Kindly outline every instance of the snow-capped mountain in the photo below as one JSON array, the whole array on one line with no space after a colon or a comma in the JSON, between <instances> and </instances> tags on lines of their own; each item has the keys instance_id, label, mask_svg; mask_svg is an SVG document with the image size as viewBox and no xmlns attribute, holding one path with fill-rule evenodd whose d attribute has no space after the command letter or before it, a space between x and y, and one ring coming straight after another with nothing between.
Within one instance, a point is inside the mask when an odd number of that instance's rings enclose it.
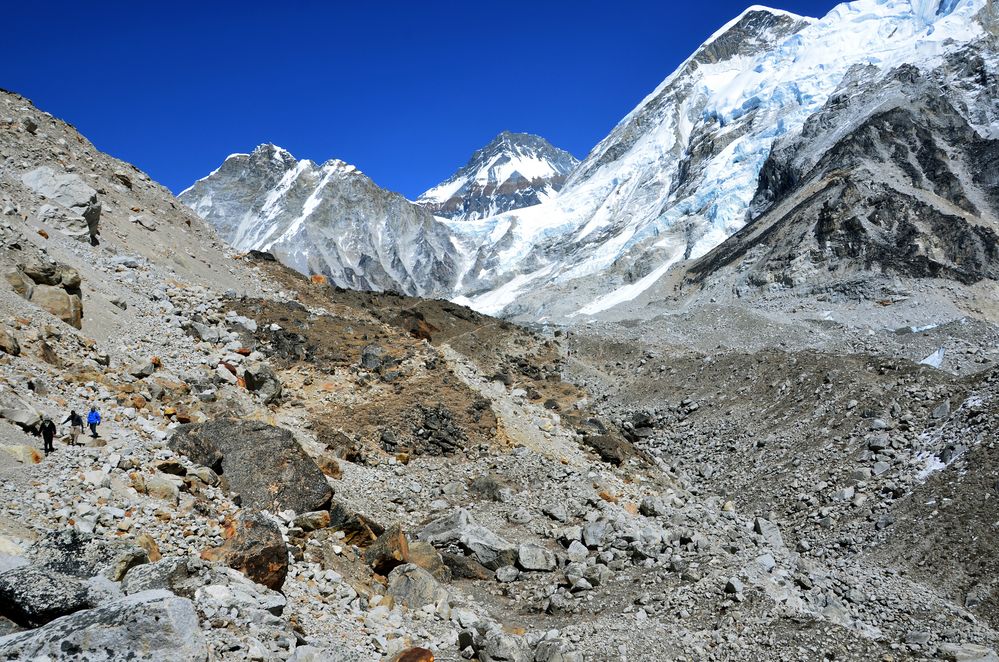
<instances>
[{"instance_id":1,"label":"snow-capped mountain","mask_svg":"<svg viewBox=\"0 0 999 662\"><path fill-rule=\"evenodd\" d=\"M965 123L971 133L930 128L934 143L954 157L955 176L971 197L958 216L989 230L995 222L992 200L999 182L977 173L976 159L986 159L983 172L996 172L988 143L970 152L958 147L963 141L999 139L999 110L995 101L999 12L993 0L859 0L839 5L819 20L754 5L718 30L633 110L573 170L558 193L530 185L541 203L479 218L527 197L503 195L533 176L555 171L550 158L534 159L533 151L517 148L515 159L502 135L450 179L419 199L452 219L435 219L429 211L383 190L345 164L299 162L275 148L233 157L181 197L238 247L271 249L297 269L327 273L340 285L443 295L484 312L526 319L585 319L637 298L672 270L699 264L702 274L733 264L721 248L707 263L697 261L764 214L771 223L786 200L808 193L798 186L804 180L819 185L836 169L811 177L829 151L859 149L862 139L850 143L851 132L873 132L877 121L909 123L913 132L925 122ZM940 196L927 164L908 172L896 156L881 160L832 159L854 169L857 213L879 215L875 197L896 186L907 195L912 187ZM864 239L887 259L922 252L938 272L958 278L957 255L929 255L942 227L916 223L914 231L929 245L912 244L909 253L882 250L890 233L874 235L875 222ZM900 90L899 71L920 78L924 113L871 92L880 88ZM977 274L990 274L990 240L976 231ZM913 140L887 132L870 144L917 151ZM905 183L878 181L878 163L909 178ZM756 280L781 283L780 268L767 268ZM945 99L952 110L929 108L934 95ZM879 118L880 111L891 106L897 111ZM915 237L911 232L895 237L904 242ZM864 102L847 103L862 91ZM841 208L839 214L845 223L850 210ZM784 215L806 223L805 215ZM757 241L753 251L770 250Z\"/></svg>"},{"instance_id":2,"label":"snow-capped mountain","mask_svg":"<svg viewBox=\"0 0 999 662\"><path fill-rule=\"evenodd\" d=\"M747 223L760 172L776 139L799 133L808 118L820 109L856 66L868 66L863 75L873 79L906 62L925 70L937 66L947 54L988 37L986 0L859 0L838 6L820 20L753 6L714 34L614 129L577 168L554 201L474 222L449 224L474 256L462 277L462 302L485 311L536 319L598 313L641 294L678 262L702 256ZM993 69L996 63L994 46L984 46L984 61ZM978 124L978 131L995 130Z\"/></svg>"},{"instance_id":3,"label":"snow-capped mountain","mask_svg":"<svg viewBox=\"0 0 999 662\"><path fill-rule=\"evenodd\" d=\"M541 137L530 134L504 131L483 148L476 151L468 163L443 182L427 191L417 198L416 202L439 216L455 220L481 219L504 212L531 206L548 201L561 189L569 175L579 162L569 153L555 147Z\"/></svg>"},{"instance_id":4,"label":"snow-capped mountain","mask_svg":"<svg viewBox=\"0 0 999 662\"><path fill-rule=\"evenodd\" d=\"M222 237L239 250L259 249L272 252L284 263L305 273L326 275L334 285L356 289L391 290L422 296L443 296L452 292L460 261L448 230L426 210L378 186L356 168L336 159L320 165L308 160L297 161L288 151L267 143L248 154L231 154L219 168L177 196L216 228Z\"/></svg>"}]
</instances>

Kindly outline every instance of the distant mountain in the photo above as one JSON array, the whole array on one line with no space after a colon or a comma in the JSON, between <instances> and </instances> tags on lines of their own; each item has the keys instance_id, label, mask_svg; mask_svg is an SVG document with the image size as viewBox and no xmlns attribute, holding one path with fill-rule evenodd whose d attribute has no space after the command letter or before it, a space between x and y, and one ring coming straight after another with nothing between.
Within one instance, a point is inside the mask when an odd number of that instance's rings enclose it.
<instances>
[{"instance_id":1,"label":"distant mountain","mask_svg":"<svg viewBox=\"0 0 999 662\"><path fill-rule=\"evenodd\" d=\"M265 143L249 154L232 154L215 171L178 195L182 202L216 227L223 238L236 248L271 251L286 264L302 272L327 276L331 282L346 289L393 290L419 296L444 296L450 294L458 274L459 261L448 230L428 211L395 193L382 189L355 167L335 159L320 165L308 160L297 161L287 150Z\"/></svg>"},{"instance_id":2,"label":"distant mountain","mask_svg":"<svg viewBox=\"0 0 999 662\"><path fill-rule=\"evenodd\" d=\"M543 138L530 134L504 131L483 148L475 152L469 162L445 181L422 194L415 201L437 215L454 220L482 219L496 214L542 203L552 198L562 187L578 161L573 155L552 145Z\"/></svg>"},{"instance_id":3,"label":"distant mountain","mask_svg":"<svg viewBox=\"0 0 999 662\"><path fill-rule=\"evenodd\" d=\"M997 192L995 142L999 137L999 107L995 102L999 62L999 5L991 0L860 0L839 4L820 20L753 5L713 34L633 110L580 163L535 136L502 133L450 179L409 203L364 178L344 164L317 167L278 153L257 156L259 172L241 174L251 156L238 156L181 197L240 247L271 247L297 270L329 273L339 285L442 295L483 312L525 320L566 320L601 314L639 297L665 277L706 282L738 270L737 288L763 284L778 289L854 273L944 277L963 282L996 278ZM363 194L343 200L333 190L361 177Z\"/></svg>"}]
</instances>

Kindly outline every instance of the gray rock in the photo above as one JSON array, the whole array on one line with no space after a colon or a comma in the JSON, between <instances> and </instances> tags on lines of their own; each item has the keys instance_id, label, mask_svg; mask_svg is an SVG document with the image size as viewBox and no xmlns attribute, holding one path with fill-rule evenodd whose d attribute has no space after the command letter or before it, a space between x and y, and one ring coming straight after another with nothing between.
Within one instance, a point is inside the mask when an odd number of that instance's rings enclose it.
<instances>
[{"instance_id":1,"label":"gray rock","mask_svg":"<svg viewBox=\"0 0 999 662\"><path fill-rule=\"evenodd\" d=\"M570 561L577 562L584 561L588 555L588 551L587 547L577 540L572 541L567 549L567 556Z\"/></svg>"},{"instance_id":2,"label":"gray rock","mask_svg":"<svg viewBox=\"0 0 999 662\"><path fill-rule=\"evenodd\" d=\"M951 408L949 400L945 400L934 408L932 412L932 418L939 420L947 418L950 414Z\"/></svg>"},{"instance_id":3,"label":"gray rock","mask_svg":"<svg viewBox=\"0 0 999 662\"><path fill-rule=\"evenodd\" d=\"M757 517L754 521L754 531L762 537L773 549L782 549L784 546L784 542L778 526L774 523L764 518Z\"/></svg>"},{"instance_id":4,"label":"gray rock","mask_svg":"<svg viewBox=\"0 0 999 662\"><path fill-rule=\"evenodd\" d=\"M488 569L495 570L502 566L513 565L517 557L517 547L485 527L475 525L465 529L461 536L459 543L481 564Z\"/></svg>"},{"instance_id":5,"label":"gray rock","mask_svg":"<svg viewBox=\"0 0 999 662\"><path fill-rule=\"evenodd\" d=\"M28 627L37 627L60 617L95 606L90 594L90 589L86 581L56 572L28 566L23 566L0 574L0 614L21 626Z\"/></svg>"},{"instance_id":6,"label":"gray rock","mask_svg":"<svg viewBox=\"0 0 999 662\"><path fill-rule=\"evenodd\" d=\"M554 570L556 566L556 559L554 553L537 545L531 544L521 544L518 548L518 564L521 569L528 571L539 571L546 572Z\"/></svg>"},{"instance_id":7,"label":"gray rock","mask_svg":"<svg viewBox=\"0 0 999 662\"><path fill-rule=\"evenodd\" d=\"M668 514L668 510L664 502L660 497L652 496L647 496L642 499L639 509L641 514L648 517L654 517L663 516Z\"/></svg>"},{"instance_id":8,"label":"gray rock","mask_svg":"<svg viewBox=\"0 0 999 662\"><path fill-rule=\"evenodd\" d=\"M428 604L436 604L448 597L447 591L443 589L429 572L413 564L403 564L389 572L387 593L392 596L396 602L410 609L417 609Z\"/></svg>"},{"instance_id":9,"label":"gray rock","mask_svg":"<svg viewBox=\"0 0 999 662\"><path fill-rule=\"evenodd\" d=\"M144 378L152 375L156 370L155 364L150 360L146 360L135 363L127 370L131 376L138 378Z\"/></svg>"},{"instance_id":10,"label":"gray rock","mask_svg":"<svg viewBox=\"0 0 999 662\"><path fill-rule=\"evenodd\" d=\"M510 583L516 581L520 574L519 570L515 566L502 566L496 569L495 574L498 581L502 583Z\"/></svg>"},{"instance_id":11,"label":"gray rock","mask_svg":"<svg viewBox=\"0 0 999 662\"><path fill-rule=\"evenodd\" d=\"M940 653L942 658L950 662L999 662L999 657L994 650L985 646L973 644L966 644L944 643L939 646Z\"/></svg>"},{"instance_id":12,"label":"gray rock","mask_svg":"<svg viewBox=\"0 0 999 662\"><path fill-rule=\"evenodd\" d=\"M258 394L265 404L269 404L279 399L282 392L282 384L270 366L264 363L257 363L246 368L244 377L247 389Z\"/></svg>"},{"instance_id":13,"label":"gray rock","mask_svg":"<svg viewBox=\"0 0 999 662\"><path fill-rule=\"evenodd\" d=\"M729 578L725 586L725 592L729 594L740 594L744 592L744 585L737 577Z\"/></svg>"},{"instance_id":14,"label":"gray rock","mask_svg":"<svg viewBox=\"0 0 999 662\"><path fill-rule=\"evenodd\" d=\"M159 589L130 595L98 608L80 611L33 630L0 637L0 657L7 659L76 659L91 662L113 662L119 660L147 660L161 662L192 662L208 660L209 651L199 625L198 617L191 601Z\"/></svg>"},{"instance_id":15,"label":"gray rock","mask_svg":"<svg viewBox=\"0 0 999 662\"><path fill-rule=\"evenodd\" d=\"M0 417L26 430L36 430L41 421L41 414L31 405L10 390L0 387Z\"/></svg>"},{"instance_id":16,"label":"gray rock","mask_svg":"<svg viewBox=\"0 0 999 662\"><path fill-rule=\"evenodd\" d=\"M101 211L101 205L97 197L97 192L85 183L79 175L58 172L47 166L42 166L22 175L21 182L36 193L78 215L86 220L88 238L93 239L99 232L99 222Z\"/></svg>"}]
</instances>

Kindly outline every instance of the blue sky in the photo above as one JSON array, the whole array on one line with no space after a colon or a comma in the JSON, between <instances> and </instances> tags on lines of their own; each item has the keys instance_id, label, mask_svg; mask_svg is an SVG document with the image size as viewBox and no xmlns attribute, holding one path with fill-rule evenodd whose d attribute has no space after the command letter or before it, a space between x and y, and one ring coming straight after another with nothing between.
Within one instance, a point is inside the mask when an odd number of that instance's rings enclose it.
<instances>
[{"instance_id":1,"label":"blue sky","mask_svg":"<svg viewBox=\"0 0 999 662\"><path fill-rule=\"evenodd\" d=\"M212 170L230 153L248 151L262 142L275 142L302 159L339 158L356 165L382 186L413 197L447 177L496 134L505 129L535 133L582 158L609 130L708 36L745 7L747 2L589 1L358 2L286 0L282 2L11 2L4 9L5 34L0 43L0 87L22 93L42 109L72 123L100 149L134 163L176 193ZM819 17L837 3L827 0L774 0L771 6Z\"/></svg>"}]
</instances>

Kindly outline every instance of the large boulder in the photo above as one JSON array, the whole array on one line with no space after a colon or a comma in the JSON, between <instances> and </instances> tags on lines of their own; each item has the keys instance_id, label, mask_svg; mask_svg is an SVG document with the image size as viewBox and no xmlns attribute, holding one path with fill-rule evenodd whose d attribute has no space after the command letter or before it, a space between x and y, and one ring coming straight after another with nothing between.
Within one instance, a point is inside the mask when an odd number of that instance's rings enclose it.
<instances>
[{"instance_id":1,"label":"large boulder","mask_svg":"<svg viewBox=\"0 0 999 662\"><path fill-rule=\"evenodd\" d=\"M0 387L0 417L28 431L36 430L41 421L41 415L33 406L5 387Z\"/></svg>"},{"instance_id":2,"label":"large boulder","mask_svg":"<svg viewBox=\"0 0 999 662\"><path fill-rule=\"evenodd\" d=\"M127 574L122 583L123 590L128 594L157 589L166 589L182 597L193 599L198 607L230 608L237 605L241 612L254 611L264 611L274 615L281 615L287 602L286 598L280 593L253 581L235 569L191 557L172 556L164 558L157 562L135 567Z\"/></svg>"},{"instance_id":3,"label":"large boulder","mask_svg":"<svg viewBox=\"0 0 999 662\"><path fill-rule=\"evenodd\" d=\"M207 550L201 555L204 560L222 563L241 572L253 581L274 590L280 590L288 573L288 550L280 529L275 523L260 513L248 513L241 516L232 535L222 546Z\"/></svg>"},{"instance_id":4,"label":"large boulder","mask_svg":"<svg viewBox=\"0 0 999 662\"><path fill-rule=\"evenodd\" d=\"M29 566L22 566L0 574L0 614L23 627L37 627L63 616L95 606L92 600L88 583L84 580L59 573Z\"/></svg>"},{"instance_id":5,"label":"large boulder","mask_svg":"<svg viewBox=\"0 0 999 662\"><path fill-rule=\"evenodd\" d=\"M93 241L99 232L99 222L101 211L101 205L97 197L97 191L86 184L79 175L59 172L47 166L41 166L22 175L21 180L24 185L36 193L45 197L50 204L54 203L64 208L72 215L82 217L88 225L86 239Z\"/></svg>"},{"instance_id":6,"label":"large boulder","mask_svg":"<svg viewBox=\"0 0 999 662\"><path fill-rule=\"evenodd\" d=\"M295 440L290 431L255 421L221 419L204 423L179 426L168 443L174 451L188 456L195 463L212 468L223 479L229 490L240 495L244 507L281 511L290 509L300 513L327 509L332 497L332 490L320 468Z\"/></svg>"},{"instance_id":7,"label":"large boulder","mask_svg":"<svg viewBox=\"0 0 999 662\"><path fill-rule=\"evenodd\" d=\"M131 541L122 539L110 540L79 532L75 529L69 528L48 533L29 547L27 554L36 560L36 567L70 576L85 579L101 575L114 582L120 581L131 568L148 562L148 553L141 547Z\"/></svg>"},{"instance_id":8,"label":"large boulder","mask_svg":"<svg viewBox=\"0 0 999 662\"><path fill-rule=\"evenodd\" d=\"M114 660L145 660L163 662L191 662L207 660L209 652L192 602L164 590L153 590L124 597L98 608L80 611L33 630L0 637L0 658L30 660L86 660L90 662L110 662Z\"/></svg>"},{"instance_id":9,"label":"large boulder","mask_svg":"<svg viewBox=\"0 0 999 662\"><path fill-rule=\"evenodd\" d=\"M64 322L76 328L81 328L82 322L82 302L78 295L71 294L61 287L46 285L35 285L33 289L29 300L36 305L50 313Z\"/></svg>"}]
</instances>

